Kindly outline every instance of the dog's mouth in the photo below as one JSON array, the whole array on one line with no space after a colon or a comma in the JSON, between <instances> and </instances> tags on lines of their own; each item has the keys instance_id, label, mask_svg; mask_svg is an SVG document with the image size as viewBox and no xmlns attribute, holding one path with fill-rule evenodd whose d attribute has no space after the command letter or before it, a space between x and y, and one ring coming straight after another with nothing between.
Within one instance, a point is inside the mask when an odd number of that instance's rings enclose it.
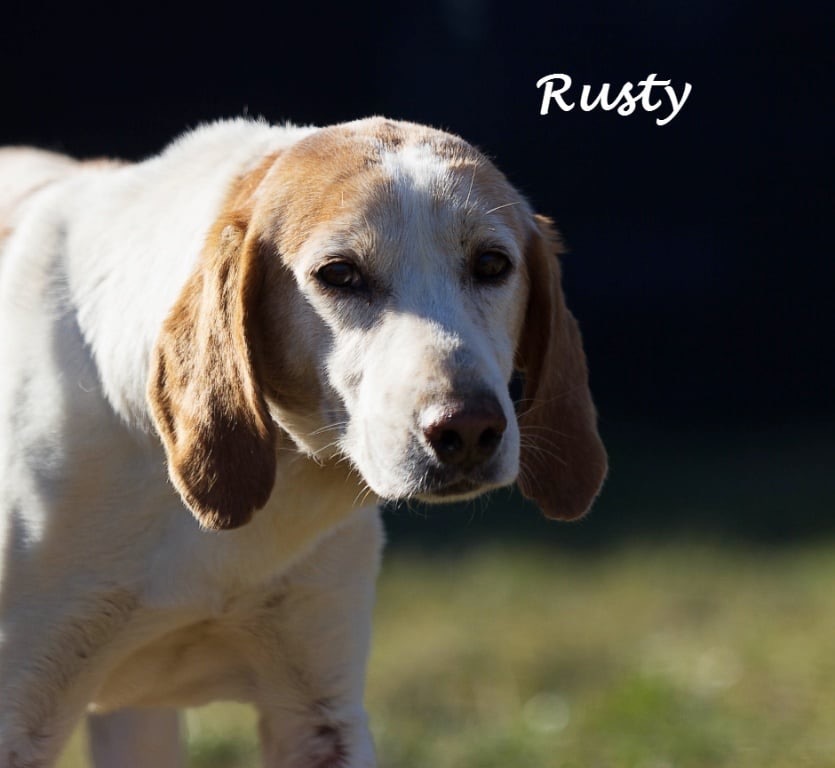
<instances>
[{"instance_id":1,"label":"dog's mouth","mask_svg":"<svg viewBox=\"0 0 835 768\"><path fill-rule=\"evenodd\" d=\"M423 488L414 495L418 500L433 503L468 500L497 487L497 483L480 472L476 475L456 473L451 477L449 472L437 471L428 473Z\"/></svg>"},{"instance_id":2,"label":"dog's mouth","mask_svg":"<svg viewBox=\"0 0 835 768\"><path fill-rule=\"evenodd\" d=\"M391 502L414 500L431 504L447 503L471 500L490 491L509 483L497 481L492 475L485 477L480 473L476 476L459 473L452 474L436 468L424 471L421 483L403 493L393 494L377 491L379 498Z\"/></svg>"},{"instance_id":3,"label":"dog's mouth","mask_svg":"<svg viewBox=\"0 0 835 768\"><path fill-rule=\"evenodd\" d=\"M419 495L422 500L439 499L446 499L450 497L475 494L480 492L484 485L483 483L468 478L464 478L436 487L431 487Z\"/></svg>"}]
</instances>

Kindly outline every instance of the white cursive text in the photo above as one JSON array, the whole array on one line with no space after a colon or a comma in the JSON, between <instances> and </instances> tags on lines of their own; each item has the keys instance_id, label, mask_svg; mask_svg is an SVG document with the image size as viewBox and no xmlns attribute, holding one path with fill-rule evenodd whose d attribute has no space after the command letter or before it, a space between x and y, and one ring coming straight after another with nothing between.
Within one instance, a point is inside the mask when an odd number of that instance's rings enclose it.
<instances>
[{"instance_id":1,"label":"white cursive text","mask_svg":"<svg viewBox=\"0 0 835 768\"><path fill-rule=\"evenodd\" d=\"M644 111L651 112L660 108L667 101L672 110L665 117L656 119L656 125L663 126L673 120L680 112L692 89L691 84L686 82L680 97L670 84L672 80L657 80L655 72L637 83L637 91L632 82L626 82L620 89L615 97L610 99L610 83L602 83L596 96L592 99L592 86L583 84L580 96L580 110L591 111L599 106L605 111L617 110L617 114L624 116L634 113L639 105ZM536 84L537 89L544 87L542 97L540 115L547 115L553 101L564 111L571 111L575 105L574 101L569 102L563 97L572 87L572 78L565 74L552 74L540 78ZM654 96L660 97L653 101Z\"/></svg>"}]
</instances>

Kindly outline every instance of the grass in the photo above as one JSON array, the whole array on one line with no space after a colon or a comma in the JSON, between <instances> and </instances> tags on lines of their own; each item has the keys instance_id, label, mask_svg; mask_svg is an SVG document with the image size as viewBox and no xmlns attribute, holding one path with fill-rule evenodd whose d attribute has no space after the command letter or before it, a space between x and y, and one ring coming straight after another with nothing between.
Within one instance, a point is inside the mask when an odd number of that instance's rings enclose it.
<instances>
[{"instance_id":1,"label":"grass","mask_svg":"<svg viewBox=\"0 0 835 768\"><path fill-rule=\"evenodd\" d=\"M788 550L737 550L680 543L594 554L494 545L462 555L425 556L396 550L388 559L380 583L367 700L382 768L827 768L835 762L835 544ZM217 705L188 713L190 768L245 768L258 765L253 714L239 706ZM76 734L59 768L85 767L82 734Z\"/></svg>"}]
</instances>

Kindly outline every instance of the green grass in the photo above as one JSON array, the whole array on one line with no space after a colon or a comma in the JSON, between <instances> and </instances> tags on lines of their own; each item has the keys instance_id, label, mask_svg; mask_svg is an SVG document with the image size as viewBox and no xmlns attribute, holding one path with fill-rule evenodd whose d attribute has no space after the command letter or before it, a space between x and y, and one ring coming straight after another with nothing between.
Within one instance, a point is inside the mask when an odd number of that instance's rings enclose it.
<instances>
[{"instance_id":1,"label":"green grass","mask_svg":"<svg viewBox=\"0 0 835 768\"><path fill-rule=\"evenodd\" d=\"M514 547L481 549L465 555L431 558L398 551L389 556L381 578L367 696L382 768L835 768L835 545L801 549L747 551L677 543L588 555ZM188 713L191 768L244 768L258 765L253 715L242 706L218 705ZM77 733L59 768L84 767L82 736Z\"/></svg>"}]
</instances>

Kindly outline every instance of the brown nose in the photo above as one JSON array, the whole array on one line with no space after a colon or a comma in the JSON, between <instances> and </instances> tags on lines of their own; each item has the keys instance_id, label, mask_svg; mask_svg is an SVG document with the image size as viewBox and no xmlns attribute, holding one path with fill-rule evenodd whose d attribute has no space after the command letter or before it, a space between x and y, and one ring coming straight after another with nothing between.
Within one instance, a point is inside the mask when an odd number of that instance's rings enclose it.
<instances>
[{"instance_id":1,"label":"brown nose","mask_svg":"<svg viewBox=\"0 0 835 768\"><path fill-rule=\"evenodd\" d=\"M484 462L494 455L500 443L507 424L502 408L495 398L489 397L470 405L466 404L448 410L423 428L424 436L439 460L445 464L458 466L463 469L471 469Z\"/></svg>"}]
</instances>

